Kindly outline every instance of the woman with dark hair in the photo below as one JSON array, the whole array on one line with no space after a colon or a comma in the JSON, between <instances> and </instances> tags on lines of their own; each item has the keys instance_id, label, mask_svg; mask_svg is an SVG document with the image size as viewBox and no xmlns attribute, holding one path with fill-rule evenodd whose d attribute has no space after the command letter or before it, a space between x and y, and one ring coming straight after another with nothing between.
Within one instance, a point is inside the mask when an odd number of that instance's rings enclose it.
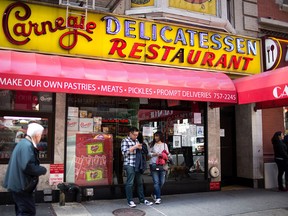
<instances>
[{"instance_id":1,"label":"woman with dark hair","mask_svg":"<svg viewBox=\"0 0 288 216\"><path fill-rule=\"evenodd\" d=\"M164 168L165 163L166 165L168 159L169 151L168 147L166 143L164 143L164 136L162 132L158 131L154 133L154 137L151 147L150 145L149 155L151 159L149 164L154 186L152 197L154 200L156 205L161 203L161 189L163 186L165 182L166 171ZM157 166L157 165L161 165L162 166Z\"/></svg>"},{"instance_id":2,"label":"woman with dark hair","mask_svg":"<svg viewBox=\"0 0 288 216\"><path fill-rule=\"evenodd\" d=\"M280 131L276 131L278 132L275 132L271 140L271 141L273 145L275 161L277 165L278 169L278 178L277 176L278 182L278 187L279 191L287 191L288 185L288 158L287 147L285 143L283 141L284 136L282 132ZM285 174L285 182L286 188L284 188L282 179L284 172Z\"/></svg>"}]
</instances>

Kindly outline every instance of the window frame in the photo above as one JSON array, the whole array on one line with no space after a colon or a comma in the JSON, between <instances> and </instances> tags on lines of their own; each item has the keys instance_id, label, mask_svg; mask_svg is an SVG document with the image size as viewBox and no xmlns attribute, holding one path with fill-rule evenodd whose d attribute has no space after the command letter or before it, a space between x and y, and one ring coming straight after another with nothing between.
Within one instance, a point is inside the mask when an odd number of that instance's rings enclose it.
<instances>
[{"instance_id":1,"label":"window frame","mask_svg":"<svg viewBox=\"0 0 288 216\"><path fill-rule=\"evenodd\" d=\"M49 113L45 112L35 112L19 111L5 111L1 110L0 112L0 116L14 116L19 117L34 117L47 118L48 120L48 132L47 136L48 140L47 139L48 144L47 151L47 158L39 158L41 163L45 164L46 163L52 163L54 159L54 129L54 123L55 119L54 112ZM10 158L0 158L0 164L8 164Z\"/></svg>"}]
</instances>

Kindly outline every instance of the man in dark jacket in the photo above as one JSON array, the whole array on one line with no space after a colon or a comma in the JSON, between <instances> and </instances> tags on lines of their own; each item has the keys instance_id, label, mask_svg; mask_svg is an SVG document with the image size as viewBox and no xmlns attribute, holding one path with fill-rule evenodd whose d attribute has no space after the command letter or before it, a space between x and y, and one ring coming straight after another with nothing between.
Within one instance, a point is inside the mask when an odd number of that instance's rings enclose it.
<instances>
[{"instance_id":1,"label":"man in dark jacket","mask_svg":"<svg viewBox=\"0 0 288 216\"><path fill-rule=\"evenodd\" d=\"M38 183L40 175L45 175L47 171L45 167L40 166L39 157L39 153L37 149L37 145L40 141L44 128L40 124L34 123L28 124L27 134L24 139L19 142L14 149L9 162L3 186L12 192L13 199L15 203L15 207L16 215L29 215L33 216L36 215L36 212L34 196L34 191Z\"/></svg>"}]
</instances>

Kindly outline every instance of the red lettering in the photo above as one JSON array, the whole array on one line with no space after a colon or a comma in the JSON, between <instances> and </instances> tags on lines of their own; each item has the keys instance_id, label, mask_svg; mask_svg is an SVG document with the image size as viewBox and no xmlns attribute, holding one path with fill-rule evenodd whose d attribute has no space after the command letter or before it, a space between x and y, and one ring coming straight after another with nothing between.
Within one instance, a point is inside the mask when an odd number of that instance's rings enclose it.
<instances>
[{"instance_id":1,"label":"red lettering","mask_svg":"<svg viewBox=\"0 0 288 216\"><path fill-rule=\"evenodd\" d=\"M251 60L252 62L253 58L243 57L244 61L245 61L242 69L245 70L247 70L248 66Z\"/></svg>"},{"instance_id":2,"label":"red lettering","mask_svg":"<svg viewBox=\"0 0 288 216\"><path fill-rule=\"evenodd\" d=\"M158 53L154 48L160 49L160 46L156 44L152 44L148 46L148 51L153 55L146 54L146 58L151 59L156 59L158 57Z\"/></svg>"},{"instance_id":3,"label":"red lettering","mask_svg":"<svg viewBox=\"0 0 288 216\"><path fill-rule=\"evenodd\" d=\"M136 55L136 51L137 52L141 53L143 51L142 49L138 49L138 47L145 47L146 45L142 43L134 43L134 44L129 55L129 57L139 59L142 57L140 55Z\"/></svg>"},{"instance_id":4,"label":"red lettering","mask_svg":"<svg viewBox=\"0 0 288 216\"><path fill-rule=\"evenodd\" d=\"M233 64L233 69L238 69L240 65L242 58L240 55L238 59L237 60L237 56L233 55L230 60L229 64L228 65L228 69L232 67Z\"/></svg>"},{"instance_id":5,"label":"red lettering","mask_svg":"<svg viewBox=\"0 0 288 216\"><path fill-rule=\"evenodd\" d=\"M165 50L163 56L161 60L164 61L166 61L171 50L175 50L175 48L174 47L164 46L163 47Z\"/></svg>"},{"instance_id":6,"label":"red lettering","mask_svg":"<svg viewBox=\"0 0 288 216\"><path fill-rule=\"evenodd\" d=\"M19 45L23 45L27 44L30 40L29 36L33 33L38 36L47 34L47 31L51 32L55 32L59 30L66 30L65 21L62 17L59 17L55 20L54 27L51 21L44 21L40 24L31 22L33 21L28 21L28 23L17 23L12 27L14 35L24 37L26 38L21 40L13 37L10 31L9 19L11 14L12 10L18 7L21 8L14 13L16 20L25 21L29 19L31 15L31 11L30 7L22 2L16 2L9 5L4 12L2 23L4 33L9 42L13 44ZM84 30L85 17L81 16L81 17L76 17L71 16L67 18L67 23L68 27L74 28L74 30L66 32L61 36L59 40L60 46L64 49L68 50L74 48L78 41L78 36L82 36L87 39L88 42L93 39L83 32L76 31L79 29ZM93 32L92 30L96 28L96 23L92 22L88 22L86 25L86 32L92 34ZM63 40L65 37L71 35L72 35L72 44L64 45ZM19 14L23 12L23 10L19 10L24 8L24 14ZM79 24L78 22L79 18L80 18Z\"/></svg>"},{"instance_id":7,"label":"red lettering","mask_svg":"<svg viewBox=\"0 0 288 216\"><path fill-rule=\"evenodd\" d=\"M96 23L92 22L88 22L86 25L86 31L91 34L94 32L92 30L96 28Z\"/></svg>"},{"instance_id":8,"label":"red lettering","mask_svg":"<svg viewBox=\"0 0 288 216\"><path fill-rule=\"evenodd\" d=\"M57 31L57 29L62 30L66 28L65 25L65 21L62 17L58 17L55 21L55 31Z\"/></svg>"},{"instance_id":9,"label":"red lettering","mask_svg":"<svg viewBox=\"0 0 288 216\"><path fill-rule=\"evenodd\" d=\"M225 54L223 54L219 59L215 65L213 66L218 67L218 65L220 65L221 63L222 67L222 68L226 68L227 66L227 55Z\"/></svg>"},{"instance_id":10,"label":"red lettering","mask_svg":"<svg viewBox=\"0 0 288 216\"><path fill-rule=\"evenodd\" d=\"M192 59L192 58L194 54L194 51L196 50L190 50L188 54L187 61L189 64L194 64L198 62L200 56L202 51L197 51L195 56L193 60Z\"/></svg>"},{"instance_id":11,"label":"red lettering","mask_svg":"<svg viewBox=\"0 0 288 216\"><path fill-rule=\"evenodd\" d=\"M20 11L16 11L15 14L16 19L23 21L23 20L27 20L31 15L31 9L25 4L21 2L15 2L8 6L4 12L2 23L3 27L3 30L6 37L10 43L18 45L23 45L29 42L30 40L30 38L25 38L24 40L20 41L15 40L12 36L9 29L9 25L8 23L10 14L13 9L17 7L22 7L24 10L24 15L22 16L20 16Z\"/></svg>"},{"instance_id":12,"label":"red lettering","mask_svg":"<svg viewBox=\"0 0 288 216\"><path fill-rule=\"evenodd\" d=\"M80 22L78 25L78 17L73 16L69 16L67 19L67 26L70 27L74 28L75 29L84 29L85 17L83 16L81 16Z\"/></svg>"},{"instance_id":13,"label":"red lettering","mask_svg":"<svg viewBox=\"0 0 288 216\"><path fill-rule=\"evenodd\" d=\"M26 33L25 30L25 25L27 24L22 23L18 23L13 26L13 31L15 35L19 36L23 35L21 36L28 37L30 35L31 35L32 30L32 26L31 25L28 27L30 27L28 31ZM30 24L30 22L28 23Z\"/></svg>"},{"instance_id":14,"label":"red lettering","mask_svg":"<svg viewBox=\"0 0 288 216\"><path fill-rule=\"evenodd\" d=\"M127 56L123 53L124 48L125 49L127 45L127 44L125 40L118 38L113 38L115 39L111 39L110 42L113 42L112 46L109 52L109 55L114 55L116 51L118 55L123 58Z\"/></svg>"},{"instance_id":15,"label":"red lettering","mask_svg":"<svg viewBox=\"0 0 288 216\"><path fill-rule=\"evenodd\" d=\"M72 30L74 31L69 31L65 33L60 37L59 42L61 47L66 50L69 50L75 47L78 41L78 35L80 35L87 39L88 42L92 40L92 38L85 34L81 32L80 32L76 29ZM71 41L70 42L72 41L73 42L69 45L65 45L64 46L63 41L66 36L70 37L68 36L71 35L73 36Z\"/></svg>"},{"instance_id":16,"label":"red lettering","mask_svg":"<svg viewBox=\"0 0 288 216\"><path fill-rule=\"evenodd\" d=\"M207 62L208 64L208 66L213 66L213 62L212 62L215 58L215 54L211 52L206 52L201 63L201 65L206 65Z\"/></svg>"}]
</instances>

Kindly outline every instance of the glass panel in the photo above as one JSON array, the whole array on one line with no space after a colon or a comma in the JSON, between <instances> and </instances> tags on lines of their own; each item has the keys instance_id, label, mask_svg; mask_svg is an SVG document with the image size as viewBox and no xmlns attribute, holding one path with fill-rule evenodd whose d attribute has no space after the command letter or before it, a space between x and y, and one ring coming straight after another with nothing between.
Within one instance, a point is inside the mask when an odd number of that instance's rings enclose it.
<instances>
[{"instance_id":1,"label":"glass panel","mask_svg":"<svg viewBox=\"0 0 288 216\"><path fill-rule=\"evenodd\" d=\"M171 164L168 173L168 180L171 181L184 180L188 181L198 179L204 179L205 165L205 148L204 109L199 111L199 107L195 111L175 110L176 107L172 108L169 110L141 110L140 108L139 115L140 128L144 135L144 140L146 139L150 144L153 139L153 133L157 131L162 131L165 137L164 141L168 144L169 150L173 157L174 165Z\"/></svg>"},{"instance_id":2,"label":"glass panel","mask_svg":"<svg viewBox=\"0 0 288 216\"><path fill-rule=\"evenodd\" d=\"M4 116L0 116L0 159L9 159L11 155L14 148L21 139L24 138L26 133L28 124L32 122L36 122L40 124L44 127L44 131L42 135L42 138L40 142L37 146L40 152L39 156L44 159L47 158L48 152L48 118L21 116L14 116L6 115Z\"/></svg>"},{"instance_id":3,"label":"glass panel","mask_svg":"<svg viewBox=\"0 0 288 216\"><path fill-rule=\"evenodd\" d=\"M235 27L235 23L234 8L234 1L232 0L227 0L227 17L232 26Z\"/></svg>"},{"instance_id":4,"label":"glass panel","mask_svg":"<svg viewBox=\"0 0 288 216\"><path fill-rule=\"evenodd\" d=\"M0 106L0 110L4 110L8 111L10 110L25 111L35 111L48 112L52 112L53 110L53 95L52 93L42 92L20 91L0 90L0 99L1 101Z\"/></svg>"},{"instance_id":5,"label":"glass panel","mask_svg":"<svg viewBox=\"0 0 288 216\"><path fill-rule=\"evenodd\" d=\"M123 183L123 179L122 174L123 170L122 166L122 156L120 148L121 141L127 134L129 128L133 123L137 123L137 111L134 110L139 105L138 100L108 97L83 96L71 95L68 98L67 140L67 165L66 180L81 185L97 185ZM86 146L86 150L80 150L81 140ZM92 153L92 149L99 149L97 153ZM106 160L101 160L104 156ZM95 174L91 178L91 173ZM114 174L115 178L111 179Z\"/></svg>"},{"instance_id":6,"label":"glass panel","mask_svg":"<svg viewBox=\"0 0 288 216\"><path fill-rule=\"evenodd\" d=\"M81 185L123 184L126 178L123 169L123 160L121 150L121 140L126 137L131 126L136 126L142 132L145 142L149 145L153 139L153 133L159 130L163 132L165 136L165 140L173 157L174 164L169 171L168 180L177 182L179 179L189 181L204 179L205 167L205 116L206 104L186 101L172 101L153 99L125 98L115 97L72 95L68 95L67 143L66 178L67 182L75 182ZM144 174L144 182L151 183L153 182L148 168ZM102 157L105 157L105 161L100 162ZM97 139L102 136L102 142ZM110 137L114 139L109 141Z\"/></svg>"}]
</instances>

